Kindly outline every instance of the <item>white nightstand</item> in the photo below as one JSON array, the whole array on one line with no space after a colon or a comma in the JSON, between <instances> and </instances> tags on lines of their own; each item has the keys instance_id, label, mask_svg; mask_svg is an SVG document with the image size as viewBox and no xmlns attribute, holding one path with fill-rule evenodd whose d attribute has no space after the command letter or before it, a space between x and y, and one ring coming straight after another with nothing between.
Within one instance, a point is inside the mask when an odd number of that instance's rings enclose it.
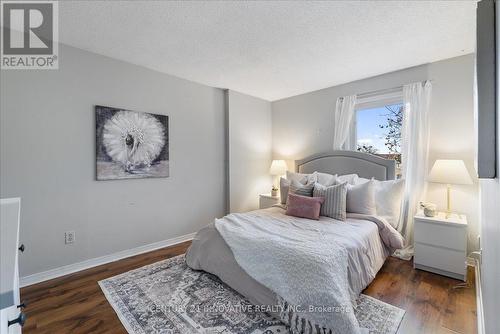
<instances>
[{"instance_id":1,"label":"white nightstand","mask_svg":"<svg viewBox=\"0 0 500 334\"><path fill-rule=\"evenodd\" d=\"M420 213L414 217L414 239L415 243L414 266L416 268L459 279L466 281L467 273L466 255L467 241L467 218L463 215L452 214L450 218L446 219L444 213L440 212L436 217L427 217Z\"/></svg>"},{"instance_id":2,"label":"white nightstand","mask_svg":"<svg viewBox=\"0 0 500 334\"><path fill-rule=\"evenodd\" d=\"M273 205L281 203L280 202L280 197L278 196L272 196L269 194L260 194L259 197L259 208L262 209L268 208L273 206Z\"/></svg>"}]
</instances>

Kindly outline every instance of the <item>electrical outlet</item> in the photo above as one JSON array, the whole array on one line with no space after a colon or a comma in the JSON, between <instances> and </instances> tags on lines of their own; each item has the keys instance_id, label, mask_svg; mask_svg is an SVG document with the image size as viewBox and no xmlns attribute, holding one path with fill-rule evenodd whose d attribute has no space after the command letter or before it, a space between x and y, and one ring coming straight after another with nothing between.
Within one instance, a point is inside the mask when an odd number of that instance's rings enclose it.
<instances>
[{"instance_id":1,"label":"electrical outlet","mask_svg":"<svg viewBox=\"0 0 500 334\"><path fill-rule=\"evenodd\" d=\"M65 232L65 244L73 244L75 241L75 231L69 231Z\"/></svg>"}]
</instances>

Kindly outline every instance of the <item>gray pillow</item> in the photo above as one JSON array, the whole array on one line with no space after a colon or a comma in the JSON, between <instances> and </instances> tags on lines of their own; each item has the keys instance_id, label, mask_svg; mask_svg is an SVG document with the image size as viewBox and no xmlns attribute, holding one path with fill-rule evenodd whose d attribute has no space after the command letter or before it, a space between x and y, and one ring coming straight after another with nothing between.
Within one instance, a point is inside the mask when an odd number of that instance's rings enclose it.
<instances>
[{"instance_id":1,"label":"gray pillow","mask_svg":"<svg viewBox=\"0 0 500 334\"><path fill-rule=\"evenodd\" d=\"M315 183L313 182L304 185L297 181L293 180L292 180L289 187L289 193L290 193L303 196L312 197L314 187Z\"/></svg>"},{"instance_id":2,"label":"gray pillow","mask_svg":"<svg viewBox=\"0 0 500 334\"><path fill-rule=\"evenodd\" d=\"M347 182L341 184L330 186L324 186L318 183L314 184L313 197L324 197L325 199L321 207L320 211L320 215L330 217L338 220L345 221L346 217L346 208L347 186Z\"/></svg>"},{"instance_id":3,"label":"gray pillow","mask_svg":"<svg viewBox=\"0 0 500 334\"><path fill-rule=\"evenodd\" d=\"M317 173L308 174L296 173L291 172L287 171L287 178L280 177L280 198L281 204L286 204L289 191L291 183L295 181L295 185L294 189L296 190L300 188L305 185L308 186L306 189L310 189L311 194L307 194L302 196L307 196L312 197L312 189L317 178ZM298 195L302 195L301 193L298 193ZM302 192L306 190L301 190Z\"/></svg>"}]
</instances>

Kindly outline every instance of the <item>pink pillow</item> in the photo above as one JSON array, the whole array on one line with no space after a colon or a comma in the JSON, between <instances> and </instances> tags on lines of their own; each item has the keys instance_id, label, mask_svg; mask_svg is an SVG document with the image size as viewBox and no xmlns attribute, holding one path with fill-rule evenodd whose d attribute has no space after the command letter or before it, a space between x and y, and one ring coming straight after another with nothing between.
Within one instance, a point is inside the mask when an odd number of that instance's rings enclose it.
<instances>
[{"instance_id":1,"label":"pink pillow","mask_svg":"<svg viewBox=\"0 0 500 334\"><path fill-rule=\"evenodd\" d=\"M288 204L286 214L287 215L305 218L319 220L321 204L324 202L324 197L307 197L289 193L287 202Z\"/></svg>"}]
</instances>

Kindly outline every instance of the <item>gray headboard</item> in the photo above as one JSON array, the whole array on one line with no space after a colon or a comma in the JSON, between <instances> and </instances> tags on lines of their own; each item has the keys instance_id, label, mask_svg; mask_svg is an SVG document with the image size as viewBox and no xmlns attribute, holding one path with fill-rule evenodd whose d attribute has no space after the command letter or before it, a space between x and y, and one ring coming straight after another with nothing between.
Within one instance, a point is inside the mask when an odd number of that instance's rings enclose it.
<instances>
[{"instance_id":1,"label":"gray headboard","mask_svg":"<svg viewBox=\"0 0 500 334\"><path fill-rule=\"evenodd\" d=\"M395 161L376 156L371 154L354 151L337 150L326 153L318 154L308 157L304 159L295 161L296 171L302 173L312 173L315 171L326 173L339 175L355 173L364 178L374 178L378 180L391 180L395 179Z\"/></svg>"}]
</instances>

